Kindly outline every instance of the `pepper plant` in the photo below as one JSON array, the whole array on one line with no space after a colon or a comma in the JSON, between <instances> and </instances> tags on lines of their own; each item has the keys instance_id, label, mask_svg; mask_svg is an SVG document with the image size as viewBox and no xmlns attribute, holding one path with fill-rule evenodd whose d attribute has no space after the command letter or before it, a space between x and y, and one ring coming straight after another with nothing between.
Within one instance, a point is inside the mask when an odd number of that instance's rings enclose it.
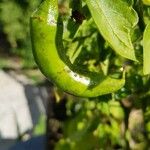
<instances>
[{"instance_id":1,"label":"pepper plant","mask_svg":"<svg viewBox=\"0 0 150 150\"><path fill-rule=\"evenodd\" d=\"M147 149L149 146L150 134L149 136L150 124L150 107L149 103L150 95L150 25L150 0L69 0L44 0L37 10L33 14L31 18L31 36L34 58L42 73L60 89L70 94L65 94L67 100L66 104L68 119L63 125L63 136L56 145L55 149L75 150L112 149Z\"/></svg>"}]
</instances>

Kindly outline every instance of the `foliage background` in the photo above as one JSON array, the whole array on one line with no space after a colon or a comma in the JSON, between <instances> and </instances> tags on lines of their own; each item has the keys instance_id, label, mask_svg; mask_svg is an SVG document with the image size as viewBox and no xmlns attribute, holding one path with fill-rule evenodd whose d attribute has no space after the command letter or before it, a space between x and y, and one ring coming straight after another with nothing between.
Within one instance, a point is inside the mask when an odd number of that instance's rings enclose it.
<instances>
[{"instance_id":1,"label":"foliage background","mask_svg":"<svg viewBox=\"0 0 150 150\"><path fill-rule=\"evenodd\" d=\"M0 0L0 42L1 62L4 61L5 61L2 56L2 53L6 55L13 55L21 57L23 62L22 62L25 67L31 67L35 64L34 63L31 50L31 46L29 30L29 19L31 14L35 9L41 1L39 0L31 0L33 1L27 0ZM7 65L8 64L7 62L3 62L3 64Z\"/></svg>"}]
</instances>

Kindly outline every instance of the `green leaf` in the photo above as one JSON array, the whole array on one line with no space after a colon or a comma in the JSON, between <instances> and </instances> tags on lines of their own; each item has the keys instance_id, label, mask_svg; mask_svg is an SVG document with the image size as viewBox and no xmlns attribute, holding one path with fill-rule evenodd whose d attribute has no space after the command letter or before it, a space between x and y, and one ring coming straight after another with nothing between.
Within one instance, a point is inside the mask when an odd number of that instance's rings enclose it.
<instances>
[{"instance_id":1,"label":"green leaf","mask_svg":"<svg viewBox=\"0 0 150 150\"><path fill-rule=\"evenodd\" d=\"M150 73L150 23L149 23L146 28L144 32L143 43L144 52L143 56L144 58L143 67L143 71L145 75Z\"/></svg>"},{"instance_id":2,"label":"green leaf","mask_svg":"<svg viewBox=\"0 0 150 150\"><path fill-rule=\"evenodd\" d=\"M143 2L143 4L150 6L150 0L142 0Z\"/></svg>"},{"instance_id":3,"label":"green leaf","mask_svg":"<svg viewBox=\"0 0 150 150\"><path fill-rule=\"evenodd\" d=\"M105 39L117 53L124 57L132 60L136 60L134 49L133 45L131 41L131 37L130 33L138 22L138 18L137 14L129 4L123 0L86 0L86 2L88 6L92 16L100 32Z\"/></svg>"}]
</instances>

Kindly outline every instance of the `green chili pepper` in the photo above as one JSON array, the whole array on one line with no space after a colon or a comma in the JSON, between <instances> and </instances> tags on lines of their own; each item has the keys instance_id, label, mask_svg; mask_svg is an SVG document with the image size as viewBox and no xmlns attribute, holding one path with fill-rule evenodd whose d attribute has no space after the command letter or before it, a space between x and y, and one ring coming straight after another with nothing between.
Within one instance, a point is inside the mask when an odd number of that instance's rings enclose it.
<instances>
[{"instance_id":1,"label":"green chili pepper","mask_svg":"<svg viewBox=\"0 0 150 150\"><path fill-rule=\"evenodd\" d=\"M107 77L100 73L92 72L83 69L79 67L75 67L70 61L68 57L66 56L64 48L62 39L63 33L63 22L58 12L58 0L45 0L40 6L33 14L31 18L31 36L33 51L34 58L42 73L57 86L66 92L72 94L76 96L85 97L95 97L101 95L110 93L115 91L119 89L123 86L125 81L124 78L120 79L114 79L110 77Z\"/></svg>"}]
</instances>

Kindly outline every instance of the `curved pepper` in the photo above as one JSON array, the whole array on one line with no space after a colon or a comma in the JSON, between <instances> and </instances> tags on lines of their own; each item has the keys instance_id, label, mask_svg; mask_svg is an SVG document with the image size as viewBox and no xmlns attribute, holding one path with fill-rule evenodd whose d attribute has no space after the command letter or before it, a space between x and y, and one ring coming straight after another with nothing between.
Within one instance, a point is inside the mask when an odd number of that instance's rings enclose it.
<instances>
[{"instance_id":1,"label":"curved pepper","mask_svg":"<svg viewBox=\"0 0 150 150\"><path fill-rule=\"evenodd\" d=\"M31 36L33 51L34 58L42 73L57 86L66 92L72 94L76 96L85 97L95 97L101 95L110 93L115 91L119 89L123 86L125 81L124 78L120 79L115 79L107 77L102 74L81 69L82 68L77 68L72 64L67 56L66 56L62 40L63 32L63 23L58 13L58 0L45 0L40 6L33 14L31 18Z\"/></svg>"}]
</instances>

